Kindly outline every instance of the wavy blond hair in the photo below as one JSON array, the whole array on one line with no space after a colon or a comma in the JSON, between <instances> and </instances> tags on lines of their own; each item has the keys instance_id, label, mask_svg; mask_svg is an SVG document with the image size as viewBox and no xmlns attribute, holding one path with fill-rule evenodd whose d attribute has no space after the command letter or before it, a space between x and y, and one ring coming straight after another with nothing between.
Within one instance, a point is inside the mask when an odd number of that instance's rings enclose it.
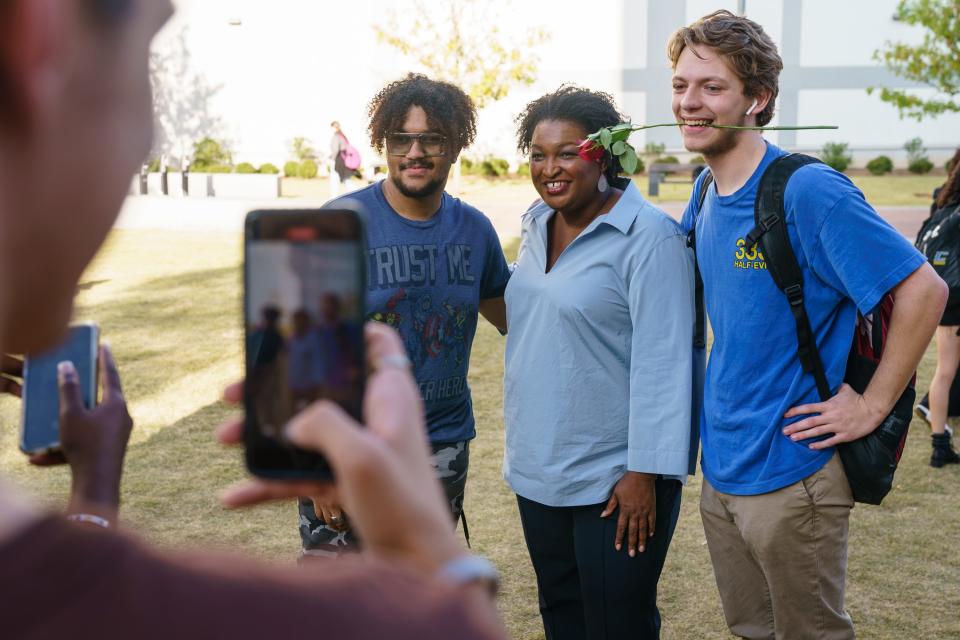
<instances>
[{"instance_id":1,"label":"wavy blond hair","mask_svg":"<svg viewBox=\"0 0 960 640\"><path fill-rule=\"evenodd\" d=\"M667 54L674 70L681 54L685 48L700 45L715 49L727 63L744 85L743 93L746 97L755 98L765 91L770 92L771 98L763 110L756 114L756 122L760 127L770 123L774 113L775 101L779 91L779 75L783 67L776 45L759 24L742 16L738 16L726 10L719 10L701 18L689 26L678 29L670 38L667 45ZM694 50L694 55L701 56Z\"/></svg>"}]
</instances>

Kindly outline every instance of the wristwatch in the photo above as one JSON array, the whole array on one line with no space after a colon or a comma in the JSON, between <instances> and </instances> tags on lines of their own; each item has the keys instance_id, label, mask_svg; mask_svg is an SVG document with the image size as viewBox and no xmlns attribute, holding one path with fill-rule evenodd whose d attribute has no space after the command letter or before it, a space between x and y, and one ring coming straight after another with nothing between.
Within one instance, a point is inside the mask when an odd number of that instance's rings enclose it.
<instances>
[{"instance_id":1,"label":"wristwatch","mask_svg":"<svg viewBox=\"0 0 960 640\"><path fill-rule=\"evenodd\" d=\"M499 588L500 576L495 566L485 557L469 554L464 554L454 558L442 566L437 573L437 578L446 583L459 586L477 582L486 587L491 596L495 596Z\"/></svg>"}]
</instances>

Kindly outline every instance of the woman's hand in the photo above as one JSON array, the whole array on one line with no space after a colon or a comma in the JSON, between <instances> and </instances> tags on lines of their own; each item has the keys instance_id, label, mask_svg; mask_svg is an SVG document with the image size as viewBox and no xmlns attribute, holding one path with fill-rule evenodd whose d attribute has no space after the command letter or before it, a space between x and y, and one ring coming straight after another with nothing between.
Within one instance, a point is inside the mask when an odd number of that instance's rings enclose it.
<instances>
[{"instance_id":1,"label":"woman's hand","mask_svg":"<svg viewBox=\"0 0 960 640\"><path fill-rule=\"evenodd\" d=\"M656 512L655 475L651 474L627 471L615 486L601 517L607 518L619 507L619 512L615 542L615 549L620 552L625 532L627 535L627 550L631 557L645 550L646 540L654 535L656 522Z\"/></svg>"},{"instance_id":2,"label":"woman's hand","mask_svg":"<svg viewBox=\"0 0 960 640\"><path fill-rule=\"evenodd\" d=\"M350 528L342 508L338 501L327 499L329 498L315 497L313 501L315 512L324 522L327 526L339 532L347 531Z\"/></svg>"},{"instance_id":3,"label":"woman's hand","mask_svg":"<svg viewBox=\"0 0 960 640\"><path fill-rule=\"evenodd\" d=\"M42 466L66 462L70 466L72 478L71 495L67 513L90 513L114 522L117 516L124 457L133 424L123 395L119 373L111 352L107 345L101 345L99 363L102 394L101 403L90 409L84 408L78 375L72 363L61 363L58 367L58 380L60 395L60 430L61 452L31 456L30 463Z\"/></svg>"}]
</instances>

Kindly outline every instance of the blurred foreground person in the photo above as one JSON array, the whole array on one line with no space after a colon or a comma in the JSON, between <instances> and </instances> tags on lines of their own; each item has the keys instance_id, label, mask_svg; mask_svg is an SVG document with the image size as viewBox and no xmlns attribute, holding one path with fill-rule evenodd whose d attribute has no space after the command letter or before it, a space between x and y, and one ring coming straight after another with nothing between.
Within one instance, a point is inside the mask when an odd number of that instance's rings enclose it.
<instances>
[{"instance_id":1,"label":"blurred foreground person","mask_svg":"<svg viewBox=\"0 0 960 640\"><path fill-rule=\"evenodd\" d=\"M73 475L68 511L76 522L44 513L9 487L0 485L0 595L3 638L242 638L291 637L321 620L324 633L351 638L485 638L502 636L489 592L492 571L480 560L464 554L451 529L442 493L430 469L422 409L411 374L402 366L403 345L392 331L380 326L367 329L372 367L365 410L370 429L362 430L335 406L318 402L288 427L288 438L297 444L327 453L339 479L339 486L253 482L229 490L223 499L231 506L305 494L334 496L348 507L367 544L364 561L340 562L317 571L283 572L232 558L168 556L113 532L116 521L122 465L131 426L115 365L108 349L101 350L102 402L91 411L82 408L75 369L68 362L60 365L62 446ZM78 279L113 224L131 176L150 146L151 104L147 67L150 40L172 12L170 2L158 0L4 0L0 5L0 214L0 349L29 353L53 345L65 331ZM225 425L218 434L224 442L239 442L240 421ZM4 373L16 374L16 361L4 358ZM33 458L36 465L58 461L50 456Z\"/></svg>"}]
</instances>

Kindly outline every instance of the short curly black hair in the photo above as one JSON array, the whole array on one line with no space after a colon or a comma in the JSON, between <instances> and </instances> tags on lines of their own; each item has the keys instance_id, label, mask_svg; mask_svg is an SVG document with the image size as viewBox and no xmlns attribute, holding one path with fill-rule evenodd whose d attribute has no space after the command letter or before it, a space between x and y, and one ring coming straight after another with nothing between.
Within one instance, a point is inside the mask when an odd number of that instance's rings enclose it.
<instances>
[{"instance_id":1,"label":"short curly black hair","mask_svg":"<svg viewBox=\"0 0 960 640\"><path fill-rule=\"evenodd\" d=\"M392 82L379 91L369 104L368 111L369 122L368 129L372 145L378 152L383 153L386 134L401 127L411 106L420 106L426 114L430 125L443 133L452 144L451 149L456 153L470 145L475 138L477 117L476 108L471 98L458 87L450 83L431 79L421 74L410 73L405 78Z\"/></svg>"},{"instance_id":2,"label":"short curly black hair","mask_svg":"<svg viewBox=\"0 0 960 640\"><path fill-rule=\"evenodd\" d=\"M613 126L627 120L625 116L619 112L611 95L607 93L570 85L563 85L555 91L544 95L529 103L516 119L517 127L517 148L523 154L529 153L534 131L539 123L546 120L553 120L571 122L581 126L588 135L601 128ZM621 171L619 160L608 152L605 152L608 179L615 178Z\"/></svg>"}]
</instances>

